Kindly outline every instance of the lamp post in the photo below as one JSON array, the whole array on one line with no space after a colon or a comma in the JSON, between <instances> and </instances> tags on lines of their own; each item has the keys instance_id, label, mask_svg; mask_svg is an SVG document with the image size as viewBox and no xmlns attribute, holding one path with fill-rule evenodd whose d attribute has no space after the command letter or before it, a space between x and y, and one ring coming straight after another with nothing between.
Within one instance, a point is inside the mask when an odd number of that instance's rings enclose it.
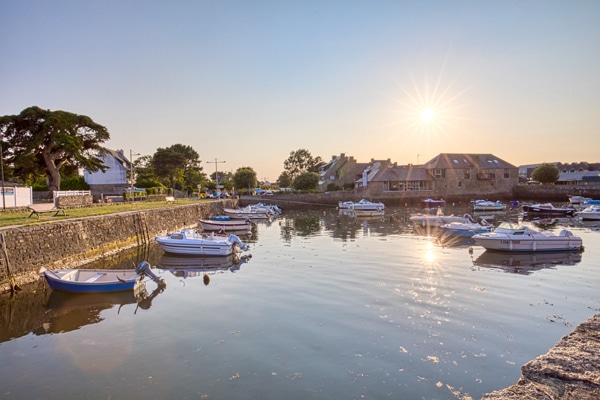
<instances>
[{"instance_id":1,"label":"lamp post","mask_svg":"<svg viewBox=\"0 0 600 400\"><path fill-rule=\"evenodd\" d=\"M219 182L218 177L218 173L217 164L220 163L224 163L227 161L218 161L217 157L216 159L215 157L214 161L207 161L207 163L214 163L215 165L215 175L216 187L218 190Z\"/></svg>"},{"instance_id":2,"label":"lamp post","mask_svg":"<svg viewBox=\"0 0 600 400\"><path fill-rule=\"evenodd\" d=\"M134 172L133 165L133 157L138 155L139 157L140 153L135 153L130 148L130 193L132 203L134 200L133 185L134 181L134 177L133 170Z\"/></svg>"}]
</instances>

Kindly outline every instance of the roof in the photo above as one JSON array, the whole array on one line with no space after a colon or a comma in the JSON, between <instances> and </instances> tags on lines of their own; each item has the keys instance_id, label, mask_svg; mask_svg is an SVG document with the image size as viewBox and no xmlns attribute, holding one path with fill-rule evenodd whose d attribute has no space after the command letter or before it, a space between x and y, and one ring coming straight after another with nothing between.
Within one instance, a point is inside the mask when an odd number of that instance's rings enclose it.
<instances>
[{"instance_id":1,"label":"roof","mask_svg":"<svg viewBox=\"0 0 600 400\"><path fill-rule=\"evenodd\" d=\"M453 153L442 153L423 165L428 169L452 169L480 167L481 168L516 168L515 166L499 158L492 154L475 154Z\"/></svg>"},{"instance_id":2,"label":"roof","mask_svg":"<svg viewBox=\"0 0 600 400\"><path fill-rule=\"evenodd\" d=\"M377 178L378 181L386 181L390 182L399 181L423 181L434 180L431 176L423 166L417 166L410 165L406 166L394 166L389 168Z\"/></svg>"}]
</instances>

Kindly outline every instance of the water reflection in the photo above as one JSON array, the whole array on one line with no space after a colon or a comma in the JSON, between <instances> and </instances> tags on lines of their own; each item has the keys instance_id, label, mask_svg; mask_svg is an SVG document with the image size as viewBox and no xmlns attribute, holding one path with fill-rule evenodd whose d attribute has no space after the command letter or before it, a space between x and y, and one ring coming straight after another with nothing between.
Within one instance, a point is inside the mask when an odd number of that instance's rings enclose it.
<instances>
[{"instance_id":1,"label":"water reflection","mask_svg":"<svg viewBox=\"0 0 600 400\"><path fill-rule=\"evenodd\" d=\"M76 330L84 326L102 322L106 318L102 315L105 310L116 309L116 314L120 314L126 305L137 304L132 314L136 314L138 308L149 309L154 298L163 291L163 287L155 289L152 294L148 294L146 286L142 283L133 291L106 293L75 294L57 291L51 292L46 303L43 321L31 331L37 335L60 333Z\"/></svg>"},{"instance_id":2,"label":"water reflection","mask_svg":"<svg viewBox=\"0 0 600 400\"><path fill-rule=\"evenodd\" d=\"M227 256L188 256L165 254L158 260L157 268L168 271L175 276L185 279L199 277L203 277L207 274L211 274L222 273L227 271L234 272L238 271L242 265L246 263L251 259L252 255L244 255L234 254Z\"/></svg>"},{"instance_id":3,"label":"water reflection","mask_svg":"<svg viewBox=\"0 0 600 400\"><path fill-rule=\"evenodd\" d=\"M576 265L580 263L582 259L582 253L578 252L551 252L529 253L512 253L498 252L486 250L472 263L477 266L502 269L506 272L528 275L541 269L552 268L558 265Z\"/></svg>"}]
</instances>

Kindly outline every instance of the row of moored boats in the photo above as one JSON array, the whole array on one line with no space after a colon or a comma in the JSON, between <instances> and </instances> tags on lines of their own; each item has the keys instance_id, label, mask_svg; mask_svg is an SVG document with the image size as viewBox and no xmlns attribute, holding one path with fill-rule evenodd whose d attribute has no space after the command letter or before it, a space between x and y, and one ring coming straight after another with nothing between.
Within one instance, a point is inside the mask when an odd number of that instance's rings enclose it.
<instances>
[{"instance_id":1,"label":"row of moored boats","mask_svg":"<svg viewBox=\"0 0 600 400\"><path fill-rule=\"evenodd\" d=\"M156 237L155 240L165 253L177 256L203 256L228 257L249 250L249 246L239 237L250 234L257 221L270 219L279 215L282 211L279 207L272 205L265 205L260 203L237 209L224 209L223 215L198 220L198 227L202 229L188 228ZM134 290L141 284L144 278L148 277L154 281L160 286L166 286L166 281L156 276L152 271L148 262L142 260L135 269L127 270L81 269L48 270L43 268L41 272L51 289L75 293L101 293Z\"/></svg>"}]
</instances>

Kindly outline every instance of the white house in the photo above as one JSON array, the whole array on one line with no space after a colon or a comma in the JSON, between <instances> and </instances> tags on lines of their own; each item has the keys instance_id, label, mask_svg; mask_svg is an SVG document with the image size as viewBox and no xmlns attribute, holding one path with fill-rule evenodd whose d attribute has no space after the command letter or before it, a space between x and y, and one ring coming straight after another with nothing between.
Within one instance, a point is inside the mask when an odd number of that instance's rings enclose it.
<instances>
[{"instance_id":1,"label":"white house","mask_svg":"<svg viewBox=\"0 0 600 400\"><path fill-rule=\"evenodd\" d=\"M103 159L103 164L108 167L105 172L100 171L92 172L84 170L84 181L88 184L93 195L121 195L128 187L128 172L131 167L131 163L125 156L122 149L116 151L108 149Z\"/></svg>"}]
</instances>

